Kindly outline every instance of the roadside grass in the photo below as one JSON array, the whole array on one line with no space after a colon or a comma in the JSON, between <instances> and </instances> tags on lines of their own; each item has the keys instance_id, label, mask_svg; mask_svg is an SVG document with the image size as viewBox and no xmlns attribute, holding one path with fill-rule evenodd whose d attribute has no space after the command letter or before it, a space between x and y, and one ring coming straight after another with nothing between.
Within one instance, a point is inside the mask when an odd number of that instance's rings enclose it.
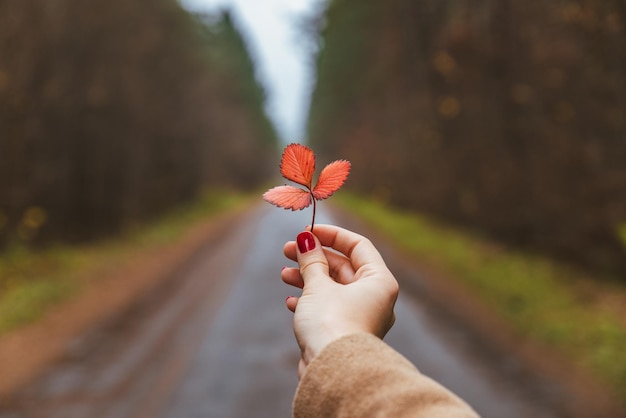
<instances>
[{"instance_id":1,"label":"roadside grass","mask_svg":"<svg viewBox=\"0 0 626 418\"><path fill-rule=\"evenodd\" d=\"M543 257L504 248L477 236L440 225L417 213L392 209L379 203L343 192L336 197L334 203L365 221L410 254L471 287L482 301L500 315L523 335L551 346L578 363L590 368L614 388L619 399L626 400L626 326L623 303L626 299L626 287L614 278L595 280L576 270Z\"/></svg>"},{"instance_id":2,"label":"roadside grass","mask_svg":"<svg viewBox=\"0 0 626 418\"><path fill-rule=\"evenodd\" d=\"M626 221L618 226L618 234L625 246L626 244Z\"/></svg>"},{"instance_id":3,"label":"roadside grass","mask_svg":"<svg viewBox=\"0 0 626 418\"><path fill-rule=\"evenodd\" d=\"M213 191L207 193L195 202L174 210L149 223L132 225L120 236L84 245L58 245L42 250L32 250L18 243L11 246L0 254L0 335L36 320L46 313L50 308L74 294L86 285L104 275L143 251L147 251L175 241L196 225L210 217L226 211L238 208L249 201L249 196L228 191Z\"/></svg>"}]
</instances>

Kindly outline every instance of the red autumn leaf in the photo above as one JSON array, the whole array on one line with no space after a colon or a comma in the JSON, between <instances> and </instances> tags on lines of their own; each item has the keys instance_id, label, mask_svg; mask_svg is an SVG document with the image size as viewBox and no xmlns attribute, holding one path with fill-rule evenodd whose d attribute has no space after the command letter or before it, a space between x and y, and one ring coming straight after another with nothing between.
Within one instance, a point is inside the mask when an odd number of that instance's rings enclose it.
<instances>
[{"instance_id":1,"label":"red autumn leaf","mask_svg":"<svg viewBox=\"0 0 626 418\"><path fill-rule=\"evenodd\" d=\"M312 184L312 179L315 167L315 156L312 150L309 148L300 144L292 143L286 147L283 153L280 167L282 175L289 180L302 185L310 189Z\"/></svg>"},{"instance_id":2,"label":"red autumn leaf","mask_svg":"<svg viewBox=\"0 0 626 418\"><path fill-rule=\"evenodd\" d=\"M312 202L311 192L292 186L285 185L272 188L263 194L263 199L270 203L280 207L294 211L303 209L309 206Z\"/></svg>"},{"instance_id":3,"label":"red autumn leaf","mask_svg":"<svg viewBox=\"0 0 626 418\"><path fill-rule=\"evenodd\" d=\"M315 187L312 192L314 198L320 200L328 198L335 192L340 189L346 180L349 174L351 166L350 162L343 160L338 160L327 165L322 171Z\"/></svg>"},{"instance_id":4,"label":"red autumn leaf","mask_svg":"<svg viewBox=\"0 0 626 418\"><path fill-rule=\"evenodd\" d=\"M272 188L263 194L263 199L272 204L292 211L304 209L313 203L313 213L311 227L312 232L315 223L316 201L328 198L342 186L348 177L351 166L350 162L343 160L334 161L326 166L322 171L315 187L312 189L312 179L315 167L315 156L312 150L304 145L292 143L286 147L283 153L280 166L281 174L287 179L306 187L306 190L287 185Z\"/></svg>"}]
</instances>

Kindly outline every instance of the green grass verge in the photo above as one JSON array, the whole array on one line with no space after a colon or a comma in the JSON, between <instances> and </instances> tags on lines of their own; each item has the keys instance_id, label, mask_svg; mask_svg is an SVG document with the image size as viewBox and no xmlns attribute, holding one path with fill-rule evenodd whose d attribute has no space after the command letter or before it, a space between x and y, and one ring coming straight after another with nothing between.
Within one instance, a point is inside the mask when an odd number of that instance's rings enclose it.
<instances>
[{"instance_id":1,"label":"green grass verge","mask_svg":"<svg viewBox=\"0 0 626 418\"><path fill-rule=\"evenodd\" d=\"M626 222L619 225L618 230L618 234L625 246L626 244Z\"/></svg>"},{"instance_id":2,"label":"green grass verge","mask_svg":"<svg viewBox=\"0 0 626 418\"><path fill-rule=\"evenodd\" d=\"M369 224L409 253L445 272L474 289L479 298L524 335L554 347L576 361L592 369L614 387L620 399L626 399L626 327L616 312L603 305L591 302L575 288L578 279L593 283L572 269L538 256L507 250L476 236L439 225L416 213L393 210L378 203L345 193L338 194L334 202ZM607 285L613 291L625 293L626 289L618 283L607 283L605 278L601 283L605 293Z\"/></svg>"},{"instance_id":3,"label":"green grass verge","mask_svg":"<svg viewBox=\"0 0 626 418\"><path fill-rule=\"evenodd\" d=\"M136 255L139 251L143 251L176 241L197 224L216 214L239 207L250 199L246 196L233 192L209 192L194 203L175 210L145 225L133 225L122 236L82 246L59 245L40 251L33 251L17 244L0 254L0 335L38 319L54 305L72 295L91 281L95 280Z\"/></svg>"}]
</instances>

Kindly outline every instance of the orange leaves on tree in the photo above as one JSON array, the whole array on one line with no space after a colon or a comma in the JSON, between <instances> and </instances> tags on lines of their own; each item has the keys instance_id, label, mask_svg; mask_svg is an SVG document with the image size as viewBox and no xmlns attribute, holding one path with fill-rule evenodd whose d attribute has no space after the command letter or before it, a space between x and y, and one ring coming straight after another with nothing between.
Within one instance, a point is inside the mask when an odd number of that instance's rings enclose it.
<instances>
[{"instance_id":1,"label":"orange leaves on tree","mask_svg":"<svg viewBox=\"0 0 626 418\"><path fill-rule=\"evenodd\" d=\"M334 161L326 166L321 172L316 185L312 189L312 182L315 169L315 155L311 149L303 145L292 143L286 147L283 153L280 166L280 173L287 179L304 186L307 190L287 185L274 187L263 194L263 199L272 204L292 211L301 210L313 204L313 212L312 229L314 224L315 216L316 201L326 199L342 187L349 174L351 166L350 162L345 160Z\"/></svg>"}]
</instances>

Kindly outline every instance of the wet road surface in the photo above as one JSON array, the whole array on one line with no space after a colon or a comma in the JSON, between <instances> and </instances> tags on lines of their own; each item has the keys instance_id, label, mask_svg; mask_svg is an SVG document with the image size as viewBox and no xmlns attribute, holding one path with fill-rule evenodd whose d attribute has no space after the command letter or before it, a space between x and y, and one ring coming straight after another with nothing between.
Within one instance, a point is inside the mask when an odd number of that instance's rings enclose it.
<instances>
[{"instance_id":1,"label":"wet road surface","mask_svg":"<svg viewBox=\"0 0 626 418\"><path fill-rule=\"evenodd\" d=\"M289 417L297 379L298 349L292 334L291 314L284 306L285 298L298 292L282 283L279 276L280 268L289 263L282 255L282 246L286 240L292 239L311 219L308 211L294 213L263 206L244 217L235 229L221 239L220 244L201 251L178 276L165 287L146 297L127 316L128 320L102 327L76 341L69 347L66 358L21 392L11 404L0 411L0 418L34 417L39 418L121 418L134 417L189 418ZM396 308L397 322L385 340L416 364L418 368L457 393L485 417L555 417L559 415L540 405L526 389L498 374L484 357L474 355L465 332L433 316L433 311L402 291ZM333 222L323 211L318 218L320 222Z\"/></svg>"}]
</instances>

